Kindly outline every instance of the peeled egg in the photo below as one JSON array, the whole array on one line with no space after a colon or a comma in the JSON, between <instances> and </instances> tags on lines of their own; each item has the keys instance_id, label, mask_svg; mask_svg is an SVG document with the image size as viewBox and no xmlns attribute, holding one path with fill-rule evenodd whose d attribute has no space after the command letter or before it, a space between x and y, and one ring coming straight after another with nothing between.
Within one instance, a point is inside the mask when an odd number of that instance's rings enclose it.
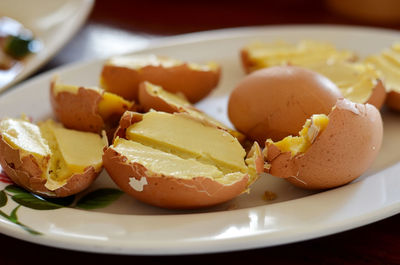
<instances>
[{"instance_id":1,"label":"peeled egg","mask_svg":"<svg viewBox=\"0 0 400 265\"><path fill-rule=\"evenodd\" d=\"M328 114L338 98L342 96L337 86L325 77L313 71L293 66L279 66L262 69L254 72L246 76L236 87L230 95L228 106L228 114L232 123L237 129L248 137L261 143L267 139L278 140L289 135L295 135L302 127L305 121L313 114L319 113Z\"/></svg>"}]
</instances>

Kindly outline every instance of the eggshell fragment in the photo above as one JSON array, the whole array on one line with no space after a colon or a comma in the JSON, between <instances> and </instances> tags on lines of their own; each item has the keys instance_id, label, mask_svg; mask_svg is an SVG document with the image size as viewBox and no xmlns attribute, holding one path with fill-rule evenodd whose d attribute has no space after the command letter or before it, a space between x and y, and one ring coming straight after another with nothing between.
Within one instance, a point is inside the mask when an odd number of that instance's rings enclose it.
<instances>
[{"instance_id":1,"label":"eggshell fragment","mask_svg":"<svg viewBox=\"0 0 400 265\"><path fill-rule=\"evenodd\" d=\"M328 114L341 94L337 87L329 80L325 77L315 72L295 66L280 66L262 69L254 72L246 76L236 87L230 95L228 106L228 114L231 121L237 130L244 134L248 137L261 143L270 138L275 141L289 135L295 135L302 127L307 118L316 113Z\"/></svg>"},{"instance_id":2,"label":"eggshell fragment","mask_svg":"<svg viewBox=\"0 0 400 265\"><path fill-rule=\"evenodd\" d=\"M91 87L76 86L60 84L57 77L52 80L50 87L50 99L54 114L61 123L67 128L84 131L99 133L104 129L109 130L118 125L118 122L123 113L127 110L134 110L136 106L132 103L124 100L118 96L110 94L107 95L102 89ZM117 98L117 102L114 106L110 105L103 106L111 98Z\"/></svg>"},{"instance_id":3,"label":"eggshell fragment","mask_svg":"<svg viewBox=\"0 0 400 265\"><path fill-rule=\"evenodd\" d=\"M209 94L217 85L219 81L221 71L219 66L213 63L205 65L199 65L181 61L166 57L157 56L151 55L137 55L111 58L104 64L101 75L101 84L106 90L119 95L130 100L138 100L138 94L139 84L144 81L148 81L161 86L166 90L173 93L181 93L192 103L197 102Z\"/></svg>"},{"instance_id":4,"label":"eggshell fragment","mask_svg":"<svg viewBox=\"0 0 400 265\"><path fill-rule=\"evenodd\" d=\"M50 99L55 116L68 128L86 131L99 132L104 128L104 121L97 111L97 107L102 97L101 94L94 90L86 89L83 87L79 87L77 94L66 92L61 92L56 95L54 92L55 81L52 81L50 91Z\"/></svg>"},{"instance_id":5,"label":"eggshell fragment","mask_svg":"<svg viewBox=\"0 0 400 265\"><path fill-rule=\"evenodd\" d=\"M32 192L45 197L64 197L72 195L84 190L90 186L96 178L98 174L93 167L88 167L82 174L73 174L65 185L55 190L50 190L45 187L47 180L42 177L43 171L38 166L38 161L32 156L21 157L19 150L13 148L6 143L0 135L0 154L5 154L0 156L0 165L14 183Z\"/></svg>"},{"instance_id":6,"label":"eggshell fragment","mask_svg":"<svg viewBox=\"0 0 400 265\"><path fill-rule=\"evenodd\" d=\"M264 152L266 160L270 165L269 173L275 176L283 178L295 185L307 189L324 189L336 187L350 182L357 178L367 170L378 154L381 146L383 134L383 129L382 120L379 112L373 105L367 104L357 104L345 99L339 99L329 116L329 123L324 131L321 132L306 152L297 154L293 156L290 152L281 153L279 149L271 143L267 143Z\"/></svg>"},{"instance_id":7,"label":"eggshell fragment","mask_svg":"<svg viewBox=\"0 0 400 265\"><path fill-rule=\"evenodd\" d=\"M384 104L387 97L387 93L385 87L383 83L379 78L376 83L376 85L372 90L371 95L369 98L365 103L367 103L373 105L378 109L381 109Z\"/></svg>"},{"instance_id":8,"label":"eggshell fragment","mask_svg":"<svg viewBox=\"0 0 400 265\"><path fill-rule=\"evenodd\" d=\"M140 106L141 106L143 111L147 112L153 109L154 110L168 112L168 113L181 112L188 108L194 110L195 108L185 97L184 95L171 93L159 86L146 81L139 84L139 91L138 93Z\"/></svg>"},{"instance_id":9,"label":"eggshell fragment","mask_svg":"<svg viewBox=\"0 0 400 265\"><path fill-rule=\"evenodd\" d=\"M73 174L65 185L55 190L50 190L45 187L47 180L42 177L43 171L38 167L38 163L33 156L25 157L21 158L18 150L14 149L4 142L0 135L0 153L8 154L5 156L0 156L0 165L13 182L22 187L34 193L47 197L64 197L72 195L84 190L89 187L91 183L95 180L98 174L93 167L88 167L82 174Z\"/></svg>"}]
</instances>

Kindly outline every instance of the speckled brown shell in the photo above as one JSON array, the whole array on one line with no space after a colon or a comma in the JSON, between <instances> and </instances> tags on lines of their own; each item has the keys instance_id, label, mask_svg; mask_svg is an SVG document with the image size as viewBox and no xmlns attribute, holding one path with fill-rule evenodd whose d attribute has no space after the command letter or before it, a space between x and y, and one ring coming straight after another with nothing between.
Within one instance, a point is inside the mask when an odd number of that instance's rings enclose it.
<instances>
[{"instance_id":1,"label":"speckled brown shell","mask_svg":"<svg viewBox=\"0 0 400 265\"><path fill-rule=\"evenodd\" d=\"M329 114L337 99L341 97L339 89L327 78L315 72L305 69L293 66L279 66L262 69L254 72L246 76L236 87L230 95L228 106L228 113L230 120L237 130L241 132L251 139L263 144L266 139L270 138L276 141L290 135L296 135L301 129L307 119L314 114Z\"/></svg>"},{"instance_id":2,"label":"speckled brown shell","mask_svg":"<svg viewBox=\"0 0 400 265\"><path fill-rule=\"evenodd\" d=\"M137 70L124 67L122 67L104 64L101 75L101 82L106 90L119 95L127 99L138 101L138 94L139 84L144 81L148 81L154 84L162 86L166 90L173 93L183 93L191 103L197 102L209 94L218 84L220 76L220 68L216 71L203 71L191 69L186 63L173 67L151 66L152 65L146 66Z\"/></svg>"},{"instance_id":3,"label":"speckled brown shell","mask_svg":"<svg viewBox=\"0 0 400 265\"><path fill-rule=\"evenodd\" d=\"M269 173L275 176L283 178L297 186L308 189L324 189L336 187L350 182L357 178L367 170L378 154L381 146L383 134L383 129L382 120L379 112L373 105L367 104L357 104L343 98L337 102L336 106L329 115L329 123L327 127L316 139L306 152L298 154L293 157L289 152L281 153L276 146L267 143L264 152L267 161L270 165Z\"/></svg>"},{"instance_id":4,"label":"speckled brown shell","mask_svg":"<svg viewBox=\"0 0 400 265\"><path fill-rule=\"evenodd\" d=\"M75 194L84 190L95 180L98 174L92 166L86 168L82 174L75 174L70 177L65 185L53 191L50 190L45 187L46 179L42 177L42 171L34 157L32 155L21 157L19 150L13 148L3 140L2 136L0 134L0 165L13 182L22 187L32 192L45 197L64 197Z\"/></svg>"}]
</instances>

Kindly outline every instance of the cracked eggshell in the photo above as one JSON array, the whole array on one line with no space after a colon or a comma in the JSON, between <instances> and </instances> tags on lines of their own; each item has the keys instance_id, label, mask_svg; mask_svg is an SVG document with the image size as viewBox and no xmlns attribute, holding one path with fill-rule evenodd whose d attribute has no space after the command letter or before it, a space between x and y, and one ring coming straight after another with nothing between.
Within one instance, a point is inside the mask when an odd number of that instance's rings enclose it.
<instances>
[{"instance_id":1,"label":"cracked eggshell","mask_svg":"<svg viewBox=\"0 0 400 265\"><path fill-rule=\"evenodd\" d=\"M230 95L228 106L228 114L231 121L237 130L244 134L251 139L263 143L269 138L276 141L289 135L296 135L301 129L307 119L314 114L328 114L338 98L342 96L335 84L325 77L313 71L293 66L279 66L262 69L254 72L246 76L236 87Z\"/></svg>"},{"instance_id":2,"label":"cracked eggshell","mask_svg":"<svg viewBox=\"0 0 400 265\"><path fill-rule=\"evenodd\" d=\"M89 89L85 89L84 87L79 87L77 94L66 91L62 91L56 94L54 92L54 87L56 83L56 79L50 83L50 101L56 118L66 127L72 129L93 132L98 133L103 129L105 125L103 120L97 111L98 105L102 98L102 95L97 91Z\"/></svg>"},{"instance_id":3,"label":"cracked eggshell","mask_svg":"<svg viewBox=\"0 0 400 265\"><path fill-rule=\"evenodd\" d=\"M144 112L148 112L152 109L157 111L161 111L169 113L180 112L186 111L183 108L194 108L187 99L186 100L183 96L180 100L181 105L176 104L172 104L157 94L153 94L148 91L148 81L139 84L138 97L139 102ZM174 94L174 96L179 97L178 95Z\"/></svg>"},{"instance_id":4,"label":"cracked eggshell","mask_svg":"<svg viewBox=\"0 0 400 265\"><path fill-rule=\"evenodd\" d=\"M210 206L227 201L241 194L247 189L249 177L247 175L231 185L224 185L209 178L199 176L192 179L181 179L170 176L163 175L148 170L142 165L138 163L129 163L126 157L117 152L110 147L105 150L103 158L105 168L115 183L125 192L131 196L143 202L159 207L175 209L186 209Z\"/></svg>"},{"instance_id":5,"label":"cracked eggshell","mask_svg":"<svg viewBox=\"0 0 400 265\"><path fill-rule=\"evenodd\" d=\"M376 85L372 90L371 96L369 98L366 103L370 104L375 106L376 108L381 109L387 97L387 93L382 81L379 79L377 79L377 81Z\"/></svg>"},{"instance_id":6,"label":"cracked eggshell","mask_svg":"<svg viewBox=\"0 0 400 265\"><path fill-rule=\"evenodd\" d=\"M171 176L163 175L149 170L139 163L132 163L128 161L127 157L119 153L110 146L104 151L103 160L103 165L106 170L115 183L125 192L131 196L143 202L159 207L175 209L191 209L212 206L232 199L247 191L249 186L256 181L257 177L252 179L246 174L239 180L229 185L225 185L207 177L201 176L190 179L182 179ZM264 162L262 152L260 146L255 142L246 157L246 163L250 169L260 175L264 170ZM114 137L125 138L126 129L131 125L142 120L142 114L128 111L121 117L120 126L116 131Z\"/></svg>"},{"instance_id":7,"label":"cracked eggshell","mask_svg":"<svg viewBox=\"0 0 400 265\"><path fill-rule=\"evenodd\" d=\"M47 180L42 177L42 171L38 165L38 161L32 155L21 157L20 151L11 147L0 135L0 165L13 182L22 187L36 194L46 197L64 197L72 195L82 191L89 187L96 178L99 173L95 171L94 167L90 166L85 169L83 173L77 174L73 174L68 180L66 184L59 188L52 191L46 188L45 185Z\"/></svg>"},{"instance_id":8,"label":"cracked eggshell","mask_svg":"<svg viewBox=\"0 0 400 265\"><path fill-rule=\"evenodd\" d=\"M121 114L115 112L107 118L102 117L99 112L99 104L103 99L103 93L97 90L84 87L79 87L76 93L68 91L61 91L55 94L55 86L58 78L54 78L51 82L50 87L50 100L54 114L59 121L67 128L82 131L101 133L102 130L106 130L108 133L113 131L118 124ZM132 110L136 107L132 102L132 106L127 105L123 105L125 110Z\"/></svg>"},{"instance_id":9,"label":"cracked eggshell","mask_svg":"<svg viewBox=\"0 0 400 265\"><path fill-rule=\"evenodd\" d=\"M275 176L283 178L297 186L308 189L324 189L336 187L349 183L364 173L369 167L375 159L379 152L381 146L383 134L383 128L381 116L378 110L373 105L367 104L357 104L345 99L340 99L329 115L329 122L325 130L323 130L306 152L298 154L292 157L290 152L281 153L277 147L267 142L264 152L267 161L270 165L269 173Z\"/></svg>"}]
</instances>

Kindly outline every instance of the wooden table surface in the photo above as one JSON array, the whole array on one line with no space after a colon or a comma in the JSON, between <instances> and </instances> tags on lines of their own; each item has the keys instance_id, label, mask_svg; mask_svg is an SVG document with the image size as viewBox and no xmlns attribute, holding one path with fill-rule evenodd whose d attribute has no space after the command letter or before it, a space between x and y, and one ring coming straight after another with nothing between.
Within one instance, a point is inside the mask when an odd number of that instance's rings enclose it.
<instances>
[{"instance_id":1,"label":"wooden table surface","mask_svg":"<svg viewBox=\"0 0 400 265\"><path fill-rule=\"evenodd\" d=\"M37 73L43 72L58 66L81 60L104 57L142 47L151 40L173 35L212 29L256 25L301 24L336 24L376 26L400 30L400 22L381 23L359 20L332 12L323 1L312 0L248 1L204 1L160 1L152 0L146 1L98 0L86 24L60 52ZM243 251L215 254L180 256L127 256L96 254L51 248L22 241L0 234L0 264L28 264L34 262L40 264L120 264L128 263L147 264L184 263L195 261L204 263L281 264L400 264L400 214L363 227L313 240L274 247Z\"/></svg>"}]
</instances>

